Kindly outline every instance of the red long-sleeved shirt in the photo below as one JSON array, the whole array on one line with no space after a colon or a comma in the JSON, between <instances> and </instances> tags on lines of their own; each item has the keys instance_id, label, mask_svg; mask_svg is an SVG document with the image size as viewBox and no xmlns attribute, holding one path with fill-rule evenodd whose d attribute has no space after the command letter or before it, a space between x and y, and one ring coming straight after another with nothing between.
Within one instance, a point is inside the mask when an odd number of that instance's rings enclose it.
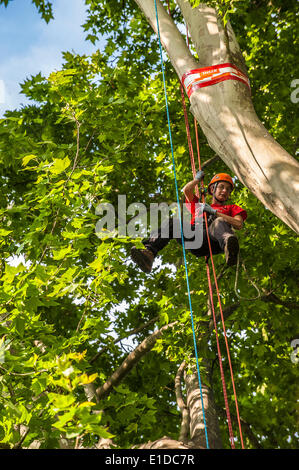
<instances>
[{"instance_id":1,"label":"red long-sleeved shirt","mask_svg":"<svg viewBox=\"0 0 299 470\"><path fill-rule=\"evenodd\" d=\"M239 206L234 204L223 205L219 204L215 203L217 204L210 204L210 206L218 212L225 214L231 217L235 217L236 215L240 215L243 219L243 221L245 221L247 217L247 212ZM185 202L188 210L189 210L192 216L191 219L191 224L195 224L195 219L198 215L199 209L195 204L199 203L199 199L195 194L191 202L187 201Z\"/></svg>"}]
</instances>

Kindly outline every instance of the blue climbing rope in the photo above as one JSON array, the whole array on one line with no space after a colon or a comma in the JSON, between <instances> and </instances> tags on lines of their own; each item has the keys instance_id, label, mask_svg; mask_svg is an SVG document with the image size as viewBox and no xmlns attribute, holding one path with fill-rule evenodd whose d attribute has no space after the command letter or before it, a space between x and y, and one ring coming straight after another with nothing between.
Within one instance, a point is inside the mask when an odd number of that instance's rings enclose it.
<instances>
[{"instance_id":1,"label":"blue climbing rope","mask_svg":"<svg viewBox=\"0 0 299 470\"><path fill-rule=\"evenodd\" d=\"M169 135L172 159L173 169L175 184L176 194L180 224L183 253L185 269L189 303L193 336L196 361L199 385L200 390L201 402L202 407L206 444L208 450L209 448L208 438L207 431L207 427L204 408L202 386L200 372L199 368L198 353L197 349L192 306L188 272L185 247L183 234L183 230L181 212L177 180L174 154L169 112L168 100L167 93L165 76L164 67L162 48L159 25L158 13L156 0L155 0L155 9L158 35L160 52L161 66L162 72L167 116Z\"/></svg>"}]
</instances>

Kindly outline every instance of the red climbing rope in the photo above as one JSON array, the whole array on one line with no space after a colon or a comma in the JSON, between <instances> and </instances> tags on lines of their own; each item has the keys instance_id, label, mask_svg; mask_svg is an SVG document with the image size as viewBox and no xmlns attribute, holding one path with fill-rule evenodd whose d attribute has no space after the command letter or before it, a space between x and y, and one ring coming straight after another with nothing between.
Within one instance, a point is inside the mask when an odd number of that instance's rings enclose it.
<instances>
[{"instance_id":1,"label":"red climbing rope","mask_svg":"<svg viewBox=\"0 0 299 470\"><path fill-rule=\"evenodd\" d=\"M226 411L228 424L229 432L231 447L235 448L233 431L232 426L227 395L227 392L225 380L223 368L221 351L220 346L219 337L217 329L217 325L214 305L212 291L212 287L209 267L208 262L206 262L207 274L209 289L211 306L213 317L214 326L215 330L217 347L219 363L221 379L222 383L223 393Z\"/></svg>"},{"instance_id":2,"label":"red climbing rope","mask_svg":"<svg viewBox=\"0 0 299 470\"><path fill-rule=\"evenodd\" d=\"M228 401L227 396L227 392L223 368L221 351L218 332L213 298L213 294L211 282L210 272L208 263L206 258L207 275L209 288L211 307L213 315L213 319L216 337L217 347L219 362L220 372L222 384L225 406L228 424L231 447L235 448L233 431L232 428L231 419ZM194 156L191 136L189 123L187 113L184 91L181 84L182 96L182 104L184 112L185 123L191 163L193 177L195 177L196 172ZM196 141L197 145L198 159L199 169L201 169L201 165L198 138L197 125L195 126L196 132ZM212 253L208 230L207 217L205 212L204 217L205 221L208 240L210 255L212 261ZM196 193L199 198L199 192L197 187L196 189ZM202 202L204 202L204 193L202 193ZM219 287L217 285L216 289Z\"/></svg>"},{"instance_id":3,"label":"red climbing rope","mask_svg":"<svg viewBox=\"0 0 299 470\"><path fill-rule=\"evenodd\" d=\"M241 424L234 378L232 364L230 354L224 319L220 296L217 279L208 229L207 215L204 213L209 250L213 274L214 278L222 324L231 378L232 385L235 399L235 404L242 450L244 447ZM213 298L213 291L211 281L210 271L207 256L206 259L206 264L210 298L211 306L216 337L218 355L223 392L226 412L228 424L231 448L235 449L235 445L230 413L227 395L227 391L224 374L222 360L218 331ZM193 177L196 175L196 170L191 135L185 99L184 88L181 82L180 86L182 101L187 137ZM198 163L199 168L201 171L201 163L199 145L198 132L196 119L194 118ZM203 180L201 183L202 188L201 195L201 199L203 203L205 201ZM187 32L187 43L189 47L189 40L188 29ZM199 198L198 186L196 189L196 194ZM168 10L170 15L169 0L168 1Z\"/></svg>"}]
</instances>

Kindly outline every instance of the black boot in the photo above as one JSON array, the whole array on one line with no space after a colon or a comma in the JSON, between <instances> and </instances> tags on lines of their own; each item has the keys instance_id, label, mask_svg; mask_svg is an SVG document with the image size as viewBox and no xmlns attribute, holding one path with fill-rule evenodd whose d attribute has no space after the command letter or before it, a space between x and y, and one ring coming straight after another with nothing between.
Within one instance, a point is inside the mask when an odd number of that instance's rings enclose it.
<instances>
[{"instance_id":1,"label":"black boot","mask_svg":"<svg viewBox=\"0 0 299 470\"><path fill-rule=\"evenodd\" d=\"M155 257L153 253L153 252L148 249L137 249L136 247L132 247L131 252L131 257L133 261L137 264L142 271L146 273L150 273L152 268L153 262Z\"/></svg>"},{"instance_id":2,"label":"black boot","mask_svg":"<svg viewBox=\"0 0 299 470\"><path fill-rule=\"evenodd\" d=\"M237 237L233 235L232 235L227 238L224 249L225 256L227 265L230 266L236 265L239 251L239 245Z\"/></svg>"}]
</instances>

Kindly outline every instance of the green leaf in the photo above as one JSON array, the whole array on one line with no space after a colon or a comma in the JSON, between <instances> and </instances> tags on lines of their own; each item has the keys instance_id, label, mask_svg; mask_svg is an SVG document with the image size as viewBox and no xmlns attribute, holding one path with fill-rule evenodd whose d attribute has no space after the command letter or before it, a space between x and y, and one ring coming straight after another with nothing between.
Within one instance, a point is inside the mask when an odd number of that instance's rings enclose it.
<instances>
[{"instance_id":1,"label":"green leaf","mask_svg":"<svg viewBox=\"0 0 299 470\"><path fill-rule=\"evenodd\" d=\"M34 159L38 158L35 156L37 155L30 154L26 155L24 158L23 156L22 162L22 166L26 166L29 162L30 161L33 159Z\"/></svg>"},{"instance_id":2,"label":"green leaf","mask_svg":"<svg viewBox=\"0 0 299 470\"><path fill-rule=\"evenodd\" d=\"M61 410L69 408L71 405L75 403L76 399L72 394L64 395L63 395L56 393L49 393L48 397L50 402L52 402L57 409Z\"/></svg>"},{"instance_id":3,"label":"green leaf","mask_svg":"<svg viewBox=\"0 0 299 470\"><path fill-rule=\"evenodd\" d=\"M65 426L68 422L72 420L76 412L76 409L74 408L67 412L62 415L58 417L60 418L54 423L53 422L53 426L63 431L65 430Z\"/></svg>"},{"instance_id":4,"label":"green leaf","mask_svg":"<svg viewBox=\"0 0 299 470\"><path fill-rule=\"evenodd\" d=\"M10 234L11 233L13 232L10 230L8 230L0 228L0 237L4 237Z\"/></svg>"},{"instance_id":5,"label":"green leaf","mask_svg":"<svg viewBox=\"0 0 299 470\"><path fill-rule=\"evenodd\" d=\"M72 252L72 246L70 245L65 248L63 248L59 250L53 250L53 259L57 260L61 260L61 259L65 258L66 255Z\"/></svg>"},{"instance_id":6,"label":"green leaf","mask_svg":"<svg viewBox=\"0 0 299 470\"><path fill-rule=\"evenodd\" d=\"M57 175L61 173L67 169L70 165L70 159L67 157L63 158L65 159L54 159L54 163L53 164L50 168L50 172L54 174L55 175Z\"/></svg>"},{"instance_id":7,"label":"green leaf","mask_svg":"<svg viewBox=\"0 0 299 470\"><path fill-rule=\"evenodd\" d=\"M14 321L15 328L18 334L22 337L23 337L25 328L26 321L25 318L19 315L19 316L16 317Z\"/></svg>"}]
</instances>

